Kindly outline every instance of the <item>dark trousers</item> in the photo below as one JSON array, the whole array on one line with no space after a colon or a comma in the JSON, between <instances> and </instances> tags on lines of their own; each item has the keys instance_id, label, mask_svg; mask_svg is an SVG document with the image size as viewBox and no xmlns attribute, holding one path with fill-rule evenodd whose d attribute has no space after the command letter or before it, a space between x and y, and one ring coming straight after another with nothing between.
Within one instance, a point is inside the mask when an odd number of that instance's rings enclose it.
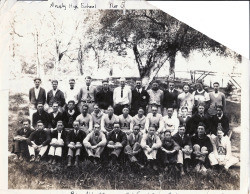
<instances>
[{"instance_id":1,"label":"dark trousers","mask_svg":"<svg viewBox=\"0 0 250 194\"><path fill-rule=\"evenodd\" d=\"M122 105L120 104L116 104L114 107L114 114L119 115L123 114L122 113L123 108L125 107L129 107L129 105L127 104Z\"/></svg>"}]
</instances>

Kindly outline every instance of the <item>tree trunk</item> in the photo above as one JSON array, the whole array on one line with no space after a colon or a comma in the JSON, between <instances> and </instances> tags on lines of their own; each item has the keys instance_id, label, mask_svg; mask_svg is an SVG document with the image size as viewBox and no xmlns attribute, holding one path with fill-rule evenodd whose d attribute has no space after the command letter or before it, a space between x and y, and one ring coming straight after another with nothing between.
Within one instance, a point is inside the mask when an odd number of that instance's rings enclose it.
<instances>
[{"instance_id":1,"label":"tree trunk","mask_svg":"<svg viewBox=\"0 0 250 194\"><path fill-rule=\"evenodd\" d=\"M137 62L139 73L141 78L142 78L144 73L145 69L142 64L142 62L140 58L140 53L139 52L136 44L134 44L133 49L134 54L136 62Z\"/></svg>"},{"instance_id":2,"label":"tree trunk","mask_svg":"<svg viewBox=\"0 0 250 194\"><path fill-rule=\"evenodd\" d=\"M170 78L174 78L175 76L175 70L174 72L175 68L175 62L176 52L174 52L170 54L169 57L169 64L170 62L169 71L169 76Z\"/></svg>"}]
</instances>

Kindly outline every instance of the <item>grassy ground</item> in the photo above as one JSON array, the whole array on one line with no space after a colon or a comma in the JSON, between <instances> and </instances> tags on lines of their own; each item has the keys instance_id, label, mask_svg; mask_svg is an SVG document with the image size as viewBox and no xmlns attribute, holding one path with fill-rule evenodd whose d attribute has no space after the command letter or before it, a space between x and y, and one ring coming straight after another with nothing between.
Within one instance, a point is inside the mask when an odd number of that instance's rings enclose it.
<instances>
[{"instance_id":1,"label":"grassy ground","mask_svg":"<svg viewBox=\"0 0 250 194\"><path fill-rule=\"evenodd\" d=\"M212 190L216 189L223 190L236 190L240 188L240 167L234 167L228 172L221 170L209 170L207 175L198 174L193 172L182 177L173 172L170 174L162 171L154 172L146 169L142 170L134 169L127 165L111 169L106 168L106 166L95 166L88 161L82 162L79 168L68 168L64 165L52 166L44 162L38 165L24 161L20 164L14 160L12 155L10 155L8 168L9 172L9 188L12 189L136 189L140 190L145 189L162 189L167 190L172 189L181 190L199 190L203 189ZM14 134L18 127L18 122L23 118L28 116L27 99L28 101L27 95L20 93L16 94L10 94L9 101L9 150L11 150L11 145ZM240 144L240 104L230 103L229 101L227 112L231 120L231 127L235 129L232 138L232 150L234 155L239 156Z\"/></svg>"}]
</instances>

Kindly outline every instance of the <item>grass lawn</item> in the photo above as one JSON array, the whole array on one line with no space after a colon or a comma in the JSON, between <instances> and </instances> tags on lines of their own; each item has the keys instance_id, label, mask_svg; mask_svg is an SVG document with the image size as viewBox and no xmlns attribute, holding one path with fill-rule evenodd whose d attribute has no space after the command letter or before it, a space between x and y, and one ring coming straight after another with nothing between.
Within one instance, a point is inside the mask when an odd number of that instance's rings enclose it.
<instances>
[{"instance_id":1,"label":"grass lawn","mask_svg":"<svg viewBox=\"0 0 250 194\"><path fill-rule=\"evenodd\" d=\"M228 173L223 170L209 170L206 176L198 173L192 172L181 177L176 173L173 172L167 173L160 170L156 172L146 169L140 170L131 168L129 165L125 165L111 169L107 169L105 165L94 166L90 161L83 161L79 167L80 168L68 168L64 165L51 166L44 162L37 164L31 163L24 161L20 163L13 160L13 155L10 155L8 168L9 180L9 189L103 189L131 189L142 190L146 189L183 190L200 190L204 189L209 190L236 190L240 188L240 167L232 167ZM9 152L11 149L11 145L13 136L18 128L18 122L24 117L28 117L28 110L27 106L28 98L25 94L17 93L19 94L10 94L9 99ZM227 112L231 120L231 128L240 128L240 105L228 101ZM240 146L240 133L238 129L232 136L232 148L233 154L239 156Z\"/></svg>"}]
</instances>

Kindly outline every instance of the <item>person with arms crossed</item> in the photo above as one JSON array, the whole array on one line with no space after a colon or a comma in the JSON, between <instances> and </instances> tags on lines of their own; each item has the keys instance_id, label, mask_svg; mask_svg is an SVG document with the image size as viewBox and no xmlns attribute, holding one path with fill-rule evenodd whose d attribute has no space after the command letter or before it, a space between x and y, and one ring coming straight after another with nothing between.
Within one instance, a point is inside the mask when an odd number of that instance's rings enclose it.
<instances>
[{"instance_id":1,"label":"person with arms crossed","mask_svg":"<svg viewBox=\"0 0 250 194\"><path fill-rule=\"evenodd\" d=\"M47 150L50 142L51 141L50 132L45 129L44 130L44 125L42 121L38 121L37 124L37 129L33 132L32 132L27 140L28 147L29 153L31 157L30 162L40 162L41 159ZM38 152L38 154L36 157L36 152Z\"/></svg>"},{"instance_id":2,"label":"person with arms crossed","mask_svg":"<svg viewBox=\"0 0 250 194\"><path fill-rule=\"evenodd\" d=\"M88 154L89 160L95 164L97 164L99 161L102 153L107 143L107 140L105 135L101 130L100 125L96 123L95 125L94 123L94 128L92 132L89 133L83 141L83 144Z\"/></svg>"},{"instance_id":3,"label":"person with arms crossed","mask_svg":"<svg viewBox=\"0 0 250 194\"><path fill-rule=\"evenodd\" d=\"M81 113L79 113L77 108L76 107L75 101L71 100L69 100L67 105L65 109L65 111L62 116L63 118L63 120L65 128L71 128L72 130L73 126L73 122L76 120L77 116Z\"/></svg>"}]
</instances>

